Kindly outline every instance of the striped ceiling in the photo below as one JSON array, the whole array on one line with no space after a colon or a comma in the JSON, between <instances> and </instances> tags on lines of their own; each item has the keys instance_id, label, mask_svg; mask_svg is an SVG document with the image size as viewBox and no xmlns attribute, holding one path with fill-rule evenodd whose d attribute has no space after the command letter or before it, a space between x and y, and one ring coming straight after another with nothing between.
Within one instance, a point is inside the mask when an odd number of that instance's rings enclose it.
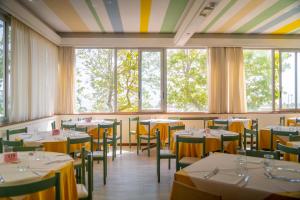
<instances>
[{"instance_id":1,"label":"striped ceiling","mask_svg":"<svg viewBox=\"0 0 300 200\"><path fill-rule=\"evenodd\" d=\"M188 12L190 0L20 0L18 1L26 7L57 32L143 32L166 33L174 33L178 28L181 18ZM220 0L213 12L200 24L196 32L205 33L248 33L271 34L300 34L300 0Z\"/></svg>"}]
</instances>

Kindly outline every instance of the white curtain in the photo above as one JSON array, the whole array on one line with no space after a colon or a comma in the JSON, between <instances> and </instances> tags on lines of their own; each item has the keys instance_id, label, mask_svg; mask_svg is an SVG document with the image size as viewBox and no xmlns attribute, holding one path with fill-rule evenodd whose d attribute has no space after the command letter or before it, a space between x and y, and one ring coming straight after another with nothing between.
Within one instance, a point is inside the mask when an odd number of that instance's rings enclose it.
<instances>
[{"instance_id":1,"label":"white curtain","mask_svg":"<svg viewBox=\"0 0 300 200\"><path fill-rule=\"evenodd\" d=\"M214 113L241 113L246 112L246 101L245 88L243 59L243 55L242 48L212 47L214 48L209 48L209 82L208 86L209 100L209 112Z\"/></svg>"},{"instance_id":2,"label":"white curtain","mask_svg":"<svg viewBox=\"0 0 300 200\"><path fill-rule=\"evenodd\" d=\"M54 115L55 96L58 52L57 47L52 43L14 18L12 18L12 59L9 88L10 92L9 99L9 121L14 122L29 120Z\"/></svg>"}]
</instances>

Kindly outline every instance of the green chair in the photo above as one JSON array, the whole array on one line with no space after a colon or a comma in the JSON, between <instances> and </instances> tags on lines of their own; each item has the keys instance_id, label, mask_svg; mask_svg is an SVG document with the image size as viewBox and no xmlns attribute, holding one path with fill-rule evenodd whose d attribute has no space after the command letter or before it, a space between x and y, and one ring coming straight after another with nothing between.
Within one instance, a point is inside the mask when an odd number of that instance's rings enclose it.
<instances>
[{"instance_id":1,"label":"green chair","mask_svg":"<svg viewBox=\"0 0 300 200\"><path fill-rule=\"evenodd\" d=\"M71 119L67 120L61 120L61 124L60 125L61 129L63 129L63 126L64 122L69 122L73 120Z\"/></svg>"},{"instance_id":2,"label":"green chair","mask_svg":"<svg viewBox=\"0 0 300 200\"><path fill-rule=\"evenodd\" d=\"M277 141L277 150L278 150L285 153L297 155L298 157L298 161L300 164L300 148L297 148L289 147L285 145L279 143L279 141Z\"/></svg>"},{"instance_id":3,"label":"green chair","mask_svg":"<svg viewBox=\"0 0 300 200\"><path fill-rule=\"evenodd\" d=\"M137 135L139 126L139 117L130 117L129 120L129 146L131 150L131 136L133 135ZM135 128L135 130L132 130L132 123L136 123ZM138 144L137 145L138 147Z\"/></svg>"},{"instance_id":4,"label":"green chair","mask_svg":"<svg viewBox=\"0 0 300 200\"><path fill-rule=\"evenodd\" d=\"M18 147L22 147L23 145L23 140L16 141L2 140L2 144L3 146Z\"/></svg>"},{"instance_id":5,"label":"green chair","mask_svg":"<svg viewBox=\"0 0 300 200\"><path fill-rule=\"evenodd\" d=\"M250 150L253 150L254 148L254 137L255 139L255 149L258 150L258 131L257 129L253 130L248 129L244 128L244 134L243 138L244 148L246 151L247 147L247 138L250 138Z\"/></svg>"},{"instance_id":6,"label":"green chair","mask_svg":"<svg viewBox=\"0 0 300 200\"><path fill-rule=\"evenodd\" d=\"M51 126L52 130L56 129L56 122L54 120L52 123L51 121Z\"/></svg>"},{"instance_id":7,"label":"green chair","mask_svg":"<svg viewBox=\"0 0 300 200\"><path fill-rule=\"evenodd\" d=\"M238 141L239 147L241 147L241 140L240 135L223 135L222 133L221 138L221 152L224 152L224 142L231 141L229 142Z\"/></svg>"},{"instance_id":8,"label":"green chair","mask_svg":"<svg viewBox=\"0 0 300 200\"><path fill-rule=\"evenodd\" d=\"M173 126L168 126L168 140L169 150L170 148L171 143L171 139L172 131L186 130L185 129L185 125L174 125L176 126L171 125ZM171 160L169 158L168 163L168 167L170 170L171 165L171 161L170 163Z\"/></svg>"},{"instance_id":9,"label":"green chair","mask_svg":"<svg viewBox=\"0 0 300 200\"><path fill-rule=\"evenodd\" d=\"M169 161L169 170L170 168L170 159L176 159L176 155L169 150L165 149L161 149L161 147L160 132L157 128L156 132L157 146L157 174L158 182L160 182L160 160L163 159L168 159Z\"/></svg>"},{"instance_id":10,"label":"green chair","mask_svg":"<svg viewBox=\"0 0 300 200\"><path fill-rule=\"evenodd\" d=\"M2 198L7 197L11 197L30 194L45 190L50 188L55 187L55 198L56 200L60 200L60 173L56 173L55 176L48 178L28 183L10 186L1 186L0 193L0 197Z\"/></svg>"},{"instance_id":11,"label":"green chair","mask_svg":"<svg viewBox=\"0 0 300 200\"><path fill-rule=\"evenodd\" d=\"M300 141L300 135L289 135L289 141Z\"/></svg>"},{"instance_id":12,"label":"green chair","mask_svg":"<svg viewBox=\"0 0 300 200\"><path fill-rule=\"evenodd\" d=\"M229 129L229 121L228 120L220 119L214 119L213 122L213 126L223 126L225 127L222 129L227 130Z\"/></svg>"},{"instance_id":13,"label":"green chair","mask_svg":"<svg viewBox=\"0 0 300 200\"><path fill-rule=\"evenodd\" d=\"M0 153L3 153L3 144L2 143L3 139L1 137L0 140Z\"/></svg>"},{"instance_id":14,"label":"green chair","mask_svg":"<svg viewBox=\"0 0 300 200\"><path fill-rule=\"evenodd\" d=\"M247 156L256 157L264 158L265 155L272 155L274 159L279 160L280 160L280 151L271 151L255 150L246 150L246 154Z\"/></svg>"},{"instance_id":15,"label":"green chair","mask_svg":"<svg viewBox=\"0 0 300 200\"><path fill-rule=\"evenodd\" d=\"M27 133L28 129L27 131L27 127L20 129L8 130L6 131L7 139L8 141L11 134L12 135L22 133Z\"/></svg>"},{"instance_id":16,"label":"green chair","mask_svg":"<svg viewBox=\"0 0 300 200\"><path fill-rule=\"evenodd\" d=\"M84 149L86 148L84 147L82 147L81 156L82 162L81 160L82 164L80 175L81 173L81 178L77 183L77 193L78 199L83 200L90 200L92 199L93 183L93 165L92 154ZM86 186L86 170L88 173L88 183ZM87 164L86 162L87 160Z\"/></svg>"},{"instance_id":17,"label":"green chair","mask_svg":"<svg viewBox=\"0 0 300 200\"><path fill-rule=\"evenodd\" d=\"M107 174L107 143L108 145L107 140L108 128L112 128L114 126L112 125L102 125L98 124L98 138L93 140L95 141L96 140L96 151L93 152L93 160L97 160L99 164L99 161L103 161L103 179L104 185L106 184ZM104 128L103 138L101 141L100 136L100 127L103 128ZM101 149L101 144L103 148L103 150L101 150Z\"/></svg>"},{"instance_id":18,"label":"green chair","mask_svg":"<svg viewBox=\"0 0 300 200\"><path fill-rule=\"evenodd\" d=\"M205 157L206 151L205 144L207 143L205 142L206 138L204 137L200 138L183 136L177 135L176 138L176 171L180 170L180 169L185 167L199 160L200 160L200 158L192 157L185 157L179 158L179 145L180 143L197 144L202 144L202 157Z\"/></svg>"},{"instance_id":19,"label":"green chair","mask_svg":"<svg viewBox=\"0 0 300 200\"><path fill-rule=\"evenodd\" d=\"M113 121L115 124L115 128L116 130L114 131L112 136L108 136L107 139L112 141L113 143L113 154L114 158L116 158L116 154L118 142L119 139L120 143L119 141L120 150L120 154L122 154L122 121L121 119L118 123L117 119L103 119L106 121ZM119 125L119 136L117 133L117 128Z\"/></svg>"},{"instance_id":20,"label":"green chair","mask_svg":"<svg viewBox=\"0 0 300 200\"><path fill-rule=\"evenodd\" d=\"M280 117L280 121L279 125L281 126L285 126L286 122L285 124L285 117L283 116Z\"/></svg>"},{"instance_id":21,"label":"green chair","mask_svg":"<svg viewBox=\"0 0 300 200\"><path fill-rule=\"evenodd\" d=\"M207 128L211 129L222 130L227 130L229 129L225 126L210 126Z\"/></svg>"},{"instance_id":22,"label":"green chair","mask_svg":"<svg viewBox=\"0 0 300 200\"><path fill-rule=\"evenodd\" d=\"M62 124L61 129L66 130L75 130L76 126L74 123L74 125L70 125Z\"/></svg>"},{"instance_id":23,"label":"green chair","mask_svg":"<svg viewBox=\"0 0 300 200\"><path fill-rule=\"evenodd\" d=\"M88 128L86 127L79 127L75 126L75 131L81 132L88 133Z\"/></svg>"},{"instance_id":24,"label":"green chair","mask_svg":"<svg viewBox=\"0 0 300 200\"><path fill-rule=\"evenodd\" d=\"M273 151L273 140L274 136L284 136L289 137L291 135L299 135L298 132L298 131L293 132L289 131L279 131L272 129L271 130L270 145L270 150Z\"/></svg>"},{"instance_id":25,"label":"green chair","mask_svg":"<svg viewBox=\"0 0 300 200\"><path fill-rule=\"evenodd\" d=\"M148 154L148 157L150 157L150 150L152 147L156 147L153 145L151 145L151 140L157 139L156 138L156 136L151 135L151 125L149 121L145 122L141 122L140 120L139 125L142 125L148 127L146 128L147 130L147 134L145 135L141 135L139 132L137 135L138 146L137 149L137 155L139 155L139 151L140 149L143 150L141 151L147 150ZM141 149L141 145L143 140L144 141L148 142L147 143L147 147L143 148Z\"/></svg>"},{"instance_id":26,"label":"green chair","mask_svg":"<svg viewBox=\"0 0 300 200\"><path fill-rule=\"evenodd\" d=\"M251 122L251 130L259 131L257 130L259 130L258 127L258 119L252 119Z\"/></svg>"}]
</instances>

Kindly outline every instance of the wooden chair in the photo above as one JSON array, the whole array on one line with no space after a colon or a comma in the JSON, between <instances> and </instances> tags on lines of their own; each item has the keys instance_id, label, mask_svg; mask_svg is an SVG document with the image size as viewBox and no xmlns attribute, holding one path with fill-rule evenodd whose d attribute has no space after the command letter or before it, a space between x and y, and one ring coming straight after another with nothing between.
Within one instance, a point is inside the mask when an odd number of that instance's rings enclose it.
<instances>
[{"instance_id":1,"label":"wooden chair","mask_svg":"<svg viewBox=\"0 0 300 200\"><path fill-rule=\"evenodd\" d=\"M274 135L277 136L284 136L289 137L291 135L299 135L298 132L298 131L293 132L289 131L279 131L272 129L271 130L270 145L270 150L274 151L273 150L273 141Z\"/></svg>"},{"instance_id":2,"label":"wooden chair","mask_svg":"<svg viewBox=\"0 0 300 200\"><path fill-rule=\"evenodd\" d=\"M285 145L279 143L279 141L277 141L277 150L278 150L285 153L297 155L298 157L298 161L300 164L300 147L298 148L289 147Z\"/></svg>"},{"instance_id":3,"label":"wooden chair","mask_svg":"<svg viewBox=\"0 0 300 200\"><path fill-rule=\"evenodd\" d=\"M207 128L211 129L222 130L228 130L228 127L224 126L210 126Z\"/></svg>"},{"instance_id":4,"label":"wooden chair","mask_svg":"<svg viewBox=\"0 0 300 200\"><path fill-rule=\"evenodd\" d=\"M122 121L121 119L118 123L117 119L104 119L107 121L113 121L115 124L115 131L114 131L112 136L108 136L107 139L112 141L113 145L113 155L115 159L116 157L116 153L117 149L118 141L121 141L119 142L120 150L120 154L122 154ZM117 133L117 128L119 125L119 134L120 132L119 136Z\"/></svg>"},{"instance_id":5,"label":"wooden chair","mask_svg":"<svg viewBox=\"0 0 300 200\"><path fill-rule=\"evenodd\" d=\"M227 120L218 119L214 119L213 122L213 126L223 126L225 127L222 129L227 130L229 129L229 121Z\"/></svg>"},{"instance_id":6,"label":"wooden chair","mask_svg":"<svg viewBox=\"0 0 300 200\"><path fill-rule=\"evenodd\" d=\"M209 200L219 200L223 199L219 196L202 191L196 188L174 180L171 194L170 200L181 200L185 199L192 200L198 200L202 199Z\"/></svg>"},{"instance_id":7,"label":"wooden chair","mask_svg":"<svg viewBox=\"0 0 300 200\"><path fill-rule=\"evenodd\" d=\"M147 142L147 147L143 148L142 147L142 151L147 150L148 154L148 157L150 157L150 149L156 146L151 145L151 140L152 140L156 139L156 135L152 135L151 132L151 126L150 122L139 122L139 125L142 125L147 127L147 133L146 135L142 135L139 133L137 134L138 146L137 151L137 155L139 155L139 149L141 149L141 145L143 140Z\"/></svg>"},{"instance_id":8,"label":"wooden chair","mask_svg":"<svg viewBox=\"0 0 300 200\"><path fill-rule=\"evenodd\" d=\"M279 160L280 160L280 151L271 151L255 150L246 150L246 154L247 156L256 157L264 158L265 155L272 155L274 159Z\"/></svg>"},{"instance_id":9,"label":"wooden chair","mask_svg":"<svg viewBox=\"0 0 300 200\"><path fill-rule=\"evenodd\" d=\"M179 145L180 143L193 144L202 144L202 157L205 157L206 152L205 145L206 144L205 140L206 138L204 137L200 138L183 136L177 135L176 138L176 169L177 171L181 169L179 168L183 168L201 159L202 158L191 157L187 157L179 158Z\"/></svg>"},{"instance_id":10,"label":"wooden chair","mask_svg":"<svg viewBox=\"0 0 300 200\"><path fill-rule=\"evenodd\" d=\"M222 133L221 138L221 152L224 152L224 142L230 141L231 142L238 141L239 147L241 147L241 140L240 135L223 135Z\"/></svg>"},{"instance_id":11,"label":"wooden chair","mask_svg":"<svg viewBox=\"0 0 300 200\"><path fill-rule=\"evenodd\" d=\"M56 129L56 122L54 120L52 123L51 121L51 126L52 130Z\"/></svg>"},{"instance_id":12,"label":"wooden chair","mask_svg":"<svg viewBox=\"0 0 300 200\"><path fill-rule=\"evenodd\" d=\"M170 168L170 159L176 159L176 155L173 153L168 149L161 149L161 147L160 132L157 128L156 132L157 146L157 172L158 184L160 181L160 160L163 159L168 159L169 161L169 170Z\"/></svg>"},{"instance_id":13,"label":"wooden chair","mask_svg":"<svg viewBox=\"0 0 300 200\"><path fill-rule=\"evenodd\" d=\"M289 135L289 141L300 141L300 135L291 135L293 134Z\"/></svg>"},{"instance_id":14,"label":"wooden chair","mask_svg":"<svg viewBox=\"0 0 300 200\"><path fill-rule=\"evenodd\" d=\"M79 127L75 126L75 131L81 132L88 133L88 128L86 127Z\"/></svg>"},{"instance_id":15,"label":"wooden chair","mask_svg":"<svg viewBox=\"0 0 300 200\"><path fill-rule=\"evenodd\" d=\"M137 135L139 126L139 117L130 117L129 120L129 146L131 150L131 136L133 135ZM136 123L135 130L132 130L132 123L134 122ZM138 143L138 141L136 142ZM136 145L138 146L138 144Z\"/></svg>"},{"instance_id":16,"label":"wooden chair","mask_svg":"<svg viewBox=\"0 0 300 200\"><path fill-rule=\"evenodd\" d=\"M281 126L285 126L286 122L285 124L285 117L283 116L280 117L280 121L279 125Z\"/></svg>"},{"instance_id":17,"label":"wooden chair","mask_svg":"<svg viewBox=\"0 0 300 200\"><path fill-rule=\"evenodd\" d=\"M244 143L243 141L244 145L244 148L246 151L247 147L247 138L250 138L250 150L253 150L254 148L254 137L255 139L255 149L258 150L258 131L257 129L253 130L248 129L244 128L244 138L243 136Z\"/></svg>"},{"instance_id":18,"label":"wooden chair","mask_svg":"<svg viewBox=\"0 0 300 200\"><path fill-rule=\"evenodd\" d=\"M60 173L56 173L55 176L48 178L28 183L10 186L1 186L0 192L0 196L1 198L6 197L12 197L17 196L30 194L45 190L50 188L55 187L55 198L56 200L60 200Z\"/></svg>"},{"instance_id":19,"label":"wooden chair","mask_svg":"<svg viewBox=\"0 0 300 200\"><path fill-rule=\"evenodd\" d=\"M12 135L22 133L27 133L28 130L26 126L25 128L20 129L8 130L6 132L7 140L9 140L10 135Z\"/></svg>"}]
</instances>

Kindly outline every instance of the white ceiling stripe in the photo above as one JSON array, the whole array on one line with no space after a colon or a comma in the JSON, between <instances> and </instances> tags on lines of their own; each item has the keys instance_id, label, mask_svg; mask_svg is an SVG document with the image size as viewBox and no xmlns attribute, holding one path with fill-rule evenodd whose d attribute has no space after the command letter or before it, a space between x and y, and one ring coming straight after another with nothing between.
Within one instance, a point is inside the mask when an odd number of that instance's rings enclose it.
<instances>
[{"instance_id":1,"label":"white ceiling stripe","mask_svg":"<svg viewBox=\"0 0 300 200\"><path fill-rule=\"evenodd\" d=\"M122 21L123 27L123 32L140 32L140 0L118 0L119 5L119 9L120 15Z\"/></svg>"},{"instance_id":2,"label":"white ceiling stripe","mask_svg":"<svg viewBox=\"0 0 300 200\"><path fill-rule=\"evenodd\" d=\"M167 9L169 4L169 0L163 0L165 1L157 0L152 0L151 10L149 22L149 26L148 31L151 32L160 32L161 27L163 23L164 18L167 11Z\"/></svg>"},{"instance_id":3,"label":"white ceiling stripe","mask_svg":"<svg viewBox=\"0 0 300 200\"><path fill-rule=\"evenodd\" d=\"M108 15L104 4L102 0L92 0L92 3L102 24L105 30L105 32L113 32L113 28Z\"/></svg>"},{"instance_id":4,"label":"white ceiling stripe","mask_svg":"<svg viewBox=\"0 0 300 200\"><path fill-rule=\"evenodd\" d=\"M85 1L70 1L70 2L80 17L82 21L86 24L91 32L100 32L101 30L96 21L94 17L90 11Z\"/></svg>"}]
</instances>

